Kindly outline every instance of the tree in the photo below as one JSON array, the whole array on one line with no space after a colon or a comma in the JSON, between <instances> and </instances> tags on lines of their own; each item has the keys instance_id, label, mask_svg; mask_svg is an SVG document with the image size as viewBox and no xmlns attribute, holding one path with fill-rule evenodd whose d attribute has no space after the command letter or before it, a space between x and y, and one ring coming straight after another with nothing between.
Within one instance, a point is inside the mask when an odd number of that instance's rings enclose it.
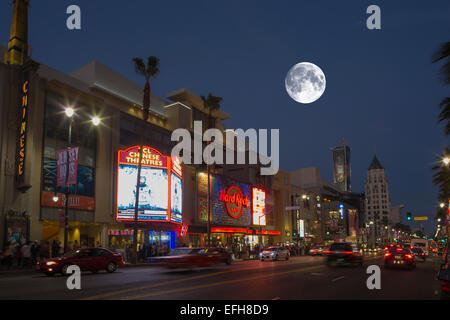
<instances>
[{"instance_id":1,"label":"tree","mask_svg":"<svg viewBox=\"0 0 450 320\"><path fill-rule=\"evenodd\" d=\"M209 93L207 97L201 96L204 106L204 110L208 110L207 129L209 129L216 126L211 124L212 120L212 111L220 109L220 103L223 99L223 98L215 96ZM207 227L207 246L210 247L210 243L211 237L210 233L211 227L211 213L210 206L211 208L210 202L211 204L210 197L210 169L207 163L207 174L208 184L207 189L208 187L207 194L207 212L208 216Z\"/></svg>"},{"instance_id":2,"label":"tree","mask_svg":"<svg viewBox=\"0 0 450 320\"><path fill-rule=\"evenodd\" d=\"M137 245L138 223L139 195L140 187L142 162L144 141L146 134L147 122L149 118L151 94L150 83L150 78L155 77L159 72L159 59L153 56L149 56L147 62L147 66L141 58L133 58L136 73L143 76L146 82L145 82L143 102L143 127L141 131L141 136L139 148L139 158L136 189L134 225L133 250L133 262L137 264Z\"/></svg>"},{"instance_id":3,"label":"tree","mask_svg":"<svg viewBox=\"0 0 450 320\"><path fill-rule=\"evenodd\" d=\"M438 48L438 49L433 55L432 62L435 63L443 61L445 63L441 66L440 71L442 79L445 84L450 84L450 42L446 42ZM442 122L445 123L445 134L448 135L450 134L450 97L446 97L441 101L440 106L441 111L438 118L438 122Z\"/></svg>"}]
</instances>

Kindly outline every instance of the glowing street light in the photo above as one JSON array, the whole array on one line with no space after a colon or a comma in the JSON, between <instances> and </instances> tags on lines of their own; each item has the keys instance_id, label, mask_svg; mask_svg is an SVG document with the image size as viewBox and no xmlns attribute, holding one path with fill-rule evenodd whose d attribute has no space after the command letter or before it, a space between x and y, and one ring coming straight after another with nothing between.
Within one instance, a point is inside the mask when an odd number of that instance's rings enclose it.
<instances>
[{"instance_id":1,"label":"glowing street light","mask_svg":"<svg viewBox=\"0 0 450 320\"><path fill-rule=\"evenodd\" d=\"M450 157L446 156L442 159L442 161L444 164L446 166L450 164Z\"/></svg>"},{"instance_id":2,"label":"glowing street light","mask_svg":"<svg viewBox=\"0 0 450 320\"><path fill-rule=\"evenodd\" d=\"M70 119L74 114L74 109L70 107L68 107L65 109L65 113Z\"/></svg>"},{"instance_id":3,"label":"glowing street light","mask_svg":"<svg viewBox=\"0 0 450 320\"><path fill-rule=\"evenodd\" d=\"M440 204L440 208L444 208L445 207L445 203L441 202Z\"/></svg>"},{"instance_id":4,"label":"glowing street light","mask_svg":"<svg viewBox=\"0 0 450 320\"><path fill-rule=\"evenodd\" d=\"M94 126L98 126L99 125L101 121L100 118L96 117L94 117L93 119L92 117L92 122Z\"/></svg>"}]
</instances>

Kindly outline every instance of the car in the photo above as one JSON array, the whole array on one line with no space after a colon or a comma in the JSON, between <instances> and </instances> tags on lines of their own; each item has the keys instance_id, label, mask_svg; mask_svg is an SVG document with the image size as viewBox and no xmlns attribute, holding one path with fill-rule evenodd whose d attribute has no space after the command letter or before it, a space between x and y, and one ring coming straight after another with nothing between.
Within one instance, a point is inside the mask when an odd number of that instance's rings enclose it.
<instances>
[{"instance_id":1,"label":"car","mask_svg":"<svg viewBox=\"0 0 450 320\"><path fill-rule=\"evenodd\" d=\"M210 266L224 263L228 265L232 264L233 259L232 252L220 247L212 247L207 249L203 248L180 248L172 249L167 256L151 258L152 263L158 263L170 269L183 268L209 267Z\"/></svg>"},{"instance_id":2,"label":"car","mask_svg":"<svg viewBox=\"0 0 450 320\"><path fill-rule=\"evenodd\" d=\"M385 268L396 267L400 267L407 268L411 270L416 268L416 265L414 255L409 248L403 248L400 246L395 246L397 247L392 247L387 250L384 254L384 264Z\"/></svg>"},{"instance_id":3,"label":"car","mask_svg":"<svg viewBox=\"0 0 450 320\"><path fill-rule=\"evenodd\" d=\"M426 260L426 256L424 250L421 248L415 247L411 249L411 250L416 260L420 259L421 260L425 262Z\"/></svg>"},{"instance_id":4,"label":"car","mask_svg":"<svg viewBox=\"0 0 450 320\"><path fill-rule=\"evenodd\" d=\"M363 266L363 259L362 255L359 250L354 244L347 242L338 242L332 244L329 249L323 251L327 258L326 263L328 266L347 265L351 265L356 266L354 265Z\"/></svg>"},{"instance_id":5,"label":"car","mask_svg":"<svg viewBox=\"0 0 450 320\"><path fill-rule=\"evenodd\" d=\"M314 256L318 255L322 255L324 250L325 250L325 247L321 246L316 246L312 248L311 248L308 253L309 255Z\"/></svg>"},{"instance_id":6,"label":"car","mask_svg":"<svg viewBox=\"0 0 450 320\"><path fill-rule=\"evenodd\" d=\"M75 265L79 267L81 271L91 271L95 273L101 270L105 270L110 273L115 272L119 267L123 266L123 257L119 254L104 248L83 248L68 253L61 257L41 260L36 265L36 272L44 273L48 276L52 276L58 273L67 276L68 274L68 266Z\"/></svg>"},{"instance_id":7,"label":"car","mask_svg":"<svg viewBox=\"0 0 450 320\"><path fill-rule=\"evenodd\" d=\"M289 260L290 254L288 249L284 247L280 246L272 246L263 250L260 256L261 261L268 260L278 260L282 259Z\"/></svg>"}]
</instances>

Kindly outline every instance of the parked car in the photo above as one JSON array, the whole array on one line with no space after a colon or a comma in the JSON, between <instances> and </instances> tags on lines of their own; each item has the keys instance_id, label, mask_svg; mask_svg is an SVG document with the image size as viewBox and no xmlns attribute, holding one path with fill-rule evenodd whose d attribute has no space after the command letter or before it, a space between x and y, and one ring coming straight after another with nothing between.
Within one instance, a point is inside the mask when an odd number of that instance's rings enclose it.
<instances>
[{"instance_id":1,"label":"parked car","mask_svg":"<svg viewBox=\"0 0 450 320\"><path fill-rule=\"evenodd\" d=\"M213 247L208 249L200 248L182 248L172 249L167 256L156 257L151 259L152 262L161 263L161 265L171 269L180 268L209 267L207 266L224 263L230 265L233 259L232 252L220 247Z\"/></svg>"},{"instance_id":2,"label":"parked car","mask_svg":"<svg viewBox=\"0 0 450 320\"><path fill-rule=\"evenodd\" d=\"M327 258L326 263L328 266L345 265L356 265L363 266L363 258L359 250L354 244L346 242L338 242L332 244L328 250L323 251Z\"/></svg>"},{"instance_id":3,"label":"parked car","mask_svg":"<svg viewBox=\"0 0 450 320\"><path fill-rule=\"evenodd\" d=\"M44 273L49 276L52 276L59 272L64 275L68 275L67 270L70 265L77 265L81 271L91 271L95 273L101 270L105 270L111 273L117 270L117 268L123 266L123 258L120 254L111 252L110 250L103 248L86 248L73 251L66 254L62 257L42 260L37 263L36 270L38 272Z\"/></svg>"},{"instance_id":4,"label":"parked car","mask_svg":"<svg viewBox=\"0 0 450 320\"><path fill-rule=\"evenodd\" d=\"M416 266L414 255L409 248L403 248L400 246L389 248L384 254L384 264L386 268L393 267L400 267L407 268L411 270L417 267Z\"/></svg>"},{"instance_id":5,"label":"parked car","mask_svg":"<svg viewBox=\"0 0 450 320\"><path fill-rule=\"evenodd\" d=\"M268 260L278 260L282 259L289 260L290 254L288 249L284 247L280 246L272 246L263 250L261 254L261 261Z\"/></svg>"}]
</instances>

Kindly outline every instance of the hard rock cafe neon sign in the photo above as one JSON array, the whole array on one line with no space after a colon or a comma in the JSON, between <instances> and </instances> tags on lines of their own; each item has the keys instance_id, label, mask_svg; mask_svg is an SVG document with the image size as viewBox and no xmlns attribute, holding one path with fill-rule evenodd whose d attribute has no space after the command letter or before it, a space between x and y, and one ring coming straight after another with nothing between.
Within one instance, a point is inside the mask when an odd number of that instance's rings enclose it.
<instances>
[{"instance_id":1,"label":"hard rock cafe neon sign","mask_svg":"<svg viewBox=\"0 0 450 320\"><path fill-rule=\"evenodd\" d=\"M244 207L249 207L249 200L247 196L244 197L240 189L235 186L231 186L227 191L223 190L220 191L220 196L219 201L225 202L227 211L231 217L238 219L242 214Z\"/></svg>"}]
</instances>

